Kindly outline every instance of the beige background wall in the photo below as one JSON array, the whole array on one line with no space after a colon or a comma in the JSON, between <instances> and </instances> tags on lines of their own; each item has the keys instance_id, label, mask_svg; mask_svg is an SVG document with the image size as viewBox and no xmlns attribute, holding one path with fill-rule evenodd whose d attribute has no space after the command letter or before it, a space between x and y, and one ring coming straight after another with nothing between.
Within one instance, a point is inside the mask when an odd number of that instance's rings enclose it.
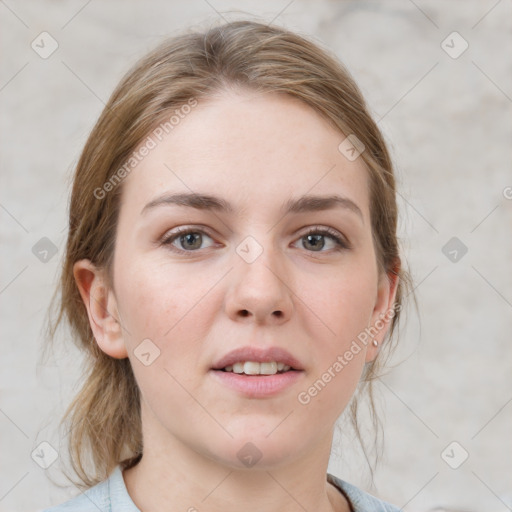
<instances>
[{"instance_id":1,"label":"beige background wall","mask_svg":"<svg viewBox=\"0 0 512 512\"><path fill-rule=\"evenodd\" d=\"M390 372L379 387L385 412L386 452L371 488L361 454L345 444L342 457L332 456L330 471L410 511L426 511L442 505L458 510L494 512L512 509L512 236L512 51L512 4L510 0L462 1L404 0L380 1L189 1L28 1L2 0L0 4L0 35L3 52L0 66L1 142L0 224L2 264L0 268L1 341L0 378L0 511L31 511L62 502L78 491L54 487L47 477L61 481L58 464L64 457L65 440L56 435L58 421L74 391L81 360L75 351L56 354L45 367L36 367L44 315L54 286L65 237L69 175L88 133L121 74L142 54L179 28L252 14L311 36L335 51L355 76L391 146L400 184L401 230L404 252L416 281L421 317L411 308L397 359L405 361ZM58 450L60 457L45 471L30 455L44 441ZM455 236L468 251L454 263L452 246L442 249ZM44 48L37 36L47 31L59 46L53 54L42 58L54 43L46 36ZM468 459L456 469L458 465L467 451Z\"/></svg>"}]
</instances>

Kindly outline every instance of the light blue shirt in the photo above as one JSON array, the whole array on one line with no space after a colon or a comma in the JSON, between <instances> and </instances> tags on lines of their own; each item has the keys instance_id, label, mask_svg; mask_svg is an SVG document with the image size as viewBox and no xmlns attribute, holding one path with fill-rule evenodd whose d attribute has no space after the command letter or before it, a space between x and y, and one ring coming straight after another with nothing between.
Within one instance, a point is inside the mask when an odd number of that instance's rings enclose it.
<instances>
[{"instance_id":1,"label":"light blue shirt","mask_svg":"<svg viewBox=\"0 0 512 512\"><path fill-rule=\"evenodd\" d=\"M118 465L107 480L101 482L79 495L57 506L45 509L39 512L141 512L133 502L127 491L122 472L121 467ZM327 480L339 489L344 495L350 504L354 512L400 512L400 509L371 495L327 472Z\"/></svg>"}]
</instances>

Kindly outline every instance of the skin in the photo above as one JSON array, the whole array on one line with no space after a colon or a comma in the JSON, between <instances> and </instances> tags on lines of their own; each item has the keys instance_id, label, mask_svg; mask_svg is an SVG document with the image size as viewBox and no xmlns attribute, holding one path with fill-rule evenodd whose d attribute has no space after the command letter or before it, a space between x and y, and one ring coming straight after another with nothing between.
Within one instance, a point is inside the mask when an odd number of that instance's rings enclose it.
<instances>
[{"instance_id":1,"label":"skin","mask_svg":"<svg viewBox=\"0 0 512 512\"><path fill-rule=\"evenodd\" d=\"M394 304L397 281L393 274L379 276L371 233L367 172L361 158L349 162L337 148L345 137L308 106L287 96L230 90L196 106L137 166L124 181L114 260L114 289L108 289L103 272L84 259L75 264L74 272L98 346L113 358L129 358L141 393L144 456L137 466L123 472L127 489L134 503L145 512L160 510L239 511L349 511L344 495L325 480L335 423L355 391L365 363L374 360L379 349L369 343L305 406L296 399L348 349L357 335L387 312ZM214 361L233 349L250 344L265 347L276 345L287 349L305 365L300 381L272 398L250 399L216 382L208 372ZM141 214L142 207L165 192L192 192L220 195L241 211L237 214L203 211L181 206L160 206ZM318 195L341 194L358 204L363 218L344 208L282 216L282 203L307 193ZM316 250L303 235L309 226L332 227L350 242L351 248L338 250L329 235ZM172 246L158 243L178 226L195 227L210 228L196 244L175 238ZM235 250L248 234L255 238L264 251L253 263L247 263ZM148 337L162 351L148 367L133 354L138 345ZM263 457L251 468L244 467L236 453L249 441L258 448ZM386 319L376 337L380 347L390 324Z\"/></svg>"}]
</instances>

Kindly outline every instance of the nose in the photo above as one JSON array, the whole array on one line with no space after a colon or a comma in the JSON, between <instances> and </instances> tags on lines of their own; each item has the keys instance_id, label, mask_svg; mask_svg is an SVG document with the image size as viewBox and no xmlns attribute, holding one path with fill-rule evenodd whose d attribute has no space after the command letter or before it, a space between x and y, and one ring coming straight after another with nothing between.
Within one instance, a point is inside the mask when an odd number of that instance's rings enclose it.
<instances>
[{"instance_id":1,"label":"nose","mask_svg":"<svg viewBox=\"0 0 512 512\"><path fill-rule=\"evenodd\" d=\"M278 251L265 247L262 253L252 262L245 261L239 254L234 254L235 262L235 268L230 274L231 278L229 291L226 295L226 301L225 305L228 316L235 321L243 319L261 324L278 324L286 322L291 316L293 305L293 298L292 285L282 256Z\"/></svg>"}]
</instances>

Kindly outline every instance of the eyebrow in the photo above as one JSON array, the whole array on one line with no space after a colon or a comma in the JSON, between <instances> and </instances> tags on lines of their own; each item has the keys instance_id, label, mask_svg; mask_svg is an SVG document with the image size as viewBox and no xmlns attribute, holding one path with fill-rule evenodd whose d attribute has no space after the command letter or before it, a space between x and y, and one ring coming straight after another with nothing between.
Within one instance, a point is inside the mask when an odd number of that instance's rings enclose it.
<instances>
[{"instance_id":1,"label":"eyebrow","mask_svg":"<svg viewBox=\"0 0 512 512\"><path fill-rule=\"evenodd\" d=\"M193 208L200 210L213 210L222 213L232 213L236 211L230 203L224 199L213 195L192 193L174 193L172 194L165 194L156 198L145 205L141 212L141 215L159 206L166 206L175 205ZM338 195L321 196L315 195L305 195L298 198L289 199L283 206L281 210L286 214L291 213L306 213L318 211L322 211L337 208L343 208L358 215L364 223L364 218L361 209L351 200L345 197Z\"/></svg>"}]
</instances>

